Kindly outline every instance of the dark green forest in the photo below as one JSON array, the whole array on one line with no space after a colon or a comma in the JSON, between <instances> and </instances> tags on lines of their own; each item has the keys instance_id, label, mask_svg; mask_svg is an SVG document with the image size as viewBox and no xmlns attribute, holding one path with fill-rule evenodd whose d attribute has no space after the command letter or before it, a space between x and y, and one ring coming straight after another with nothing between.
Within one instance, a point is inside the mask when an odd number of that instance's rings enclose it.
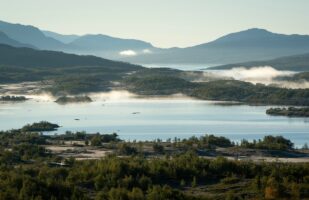
<instances>
[{"instance_id":1,"label":"dark green forest","mask_svg":"<svg viewBox=\"0 0 309 200\"><path fill-rule=\"evenodd\" d=\"M126 142L119 139L117 134L90 134L83 132L72 133L68 132L63 135L43 135L35 130L50 131L50 125L56 125L46 122L40 122L27 125L20 129L0 132L0 199L11 200L19 199L23 200L40 199L49 200L64 199L129 200L204 199L224 200L229 199L305 199L309 198L309 163L256 162L241 160L229 160L223 157L206 158L202 156L204 151L213 151L217 148L248 148L270 150L295 151L292 142L280 136L266 136L261 140L251 142L244 140L238 145L224 137L219 137L212 135L206 135L198 138L194 137L181 140L176 138L165 142L158 140L151 142ZM76 160L72 157L62 157L47 150L48 145L56 144L71 140L81 141L96 148L113 148L115 152L97 160ZM152 144L154 154L152 156L143 151L141 147L148 144Z\"/></svg>"},{"instance_id":2,"label":"dark green forest","mask_svg":"<svg viewBox=\"0 0 309 200\"><path fill-rule=\"evenodd\" d=\"M267 86L260 84L254 84L246 82L233 80L223 80L211 81L203 83L192 83L180 78L176 78L171 76L156 76L154 77L145 77L131 78L126 81L130 91L140 94L153 95L164 95L169 94L182 93L195 98L207 100L235 101L252 104L265 104L269 105L273 104L284 105L300 105L309 106L309 89L290 89Z\"/></svg>"},{"instance_id":3,"label":"dark green forest","mask_svg":"<svg viewBox=\"0 0 309 200\"><path fill-rule=\"evenodd\" d=\"M8 153L1 156L0 187L0 199L103 199L113 200L138 199L160 200L173 199L301 199L309 197L309 164L258 163L251 163L239 161L232 161L222 158L211 160L204 159L191 152L180 155L172 156L161 159L154 159L148 160L138 156L122 158L111 156L99 160L83 161L68 160L69 167L49 167L43 163L22 165L12 168L8 162L9 157ZM37 155L44 156L44 152Z\"/></svg>"}]
</instances>

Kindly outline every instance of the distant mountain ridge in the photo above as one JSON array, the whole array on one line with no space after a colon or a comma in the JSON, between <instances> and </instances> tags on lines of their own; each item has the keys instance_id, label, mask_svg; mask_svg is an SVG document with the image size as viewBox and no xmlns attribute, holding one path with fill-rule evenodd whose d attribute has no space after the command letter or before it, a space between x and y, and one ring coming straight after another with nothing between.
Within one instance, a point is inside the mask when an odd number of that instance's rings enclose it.
<instances>
[{"instance_id":1,"label":"distant mountain ridge","mask_svg":"<svg viewBox=\"0 0 309 200\"><path fill-rule=\"evenodd\" d=\"M207 47L228 47L232 48L239 47L259 47L280 48L290 46L288 47L295 46L309 46L309 35L288 35L273 33L264 29L253 28L247 30L229 34L225 36L219 38L211 42L195 46L196 47L206 48Z\"/></svg>"},{"instance_id":2,"label":"distant mountain ridge","mask_svg":"<svg viewBox=\"0 0 309 200\"><path fill-rule=\"evenodd\" d=\"M142 49L153 48L153 46L149 43L140 40L130 39L122 39L100 34L95 35L89 34L90 35L85 35L75 39L75 40L70 43L72 45L87 50L115 50L134 49Z\"/></svg>"},{"instance_id":3,"label":"distant mountain ridge","mask_svg":"<svg viewBox=\"0 0 309 200\"><path fill-rule=\"evenodd\" d=\"M66 44L71 42L76 39L80 37L79 35L75 35L73 34L69 35L65 35L50 31L42 31L44 35L48 37L53 38L61 42Z\"/></svg>"},{"instance_id":4,"label":"distant mountain ridge","mask_svg":"<svg viewBox=\"0 0 309 200\"><path fill-rule=\"evenodd\" d=\"M81 35L83 36L75 35L65 35L49 31L43 31L33 26L24 25L20 24L16 24L0 21L0 31L1 31L14 40L18 42L28 44L39 49L44 50L51 50L62 51L70 53L74 53L86 55L90 54L103 57L107 57L111 59L117 59L122 57L120 52L129 50L142 53L144 50L149 51L156 49L150 43L135 39L126 39L118 38L100 34L95 35L93 34Z\"/></svg>"},{"instance_id":5,"label":"distant mountain ridge","mask_svg":"<svg viewBox=\"0 0 309 200\"><path fill-rule=\"evenodd\" d=\"M215 64L213 63L223 64L247 62L254 60L258 61L274 59L279 57L309 53L309 35L287 35L275 33L262 29L254 28L234 33L228 34L213 41L185 48L172 48L164 49L155 47L150 43L141 40L117 38L101 34L89 34L80 36L76 35L65 35L49 31L42 31L36 27L16 24L0 21L0 31L7 35L11 39L22 44L26 44L39 49L61 51L83 55L93 55L121 61L144 64ZM17 46L19 45L10 41L10 45ZM2 43L6 44L4 39Z\"/></svg>"},{"instance_id":6,"label":"distant mountain ridge","mask_svg":"<svg viewBox=\"0 0 309 200\"><path fill-rule=\"evenodd\" d=\"M95 35L91 34L81 36L72 41L73 42L68 43L67 47L64 51L80 54L89 54L116 60L122 60L120 59L129 55L121 53L128 51L133 52L133 55L138 54L144 55L146 51L152 51L156 48L149 43L140 40L132 39L126 39L118 38L100 34Z\"/></svg>"},{"instance_id":7,"label":"distant mountain ridge","mask_svg":"<svg viewBox=\"0 0 309 200\"><path fill-rule=\"evenodd\" d=\"M273 33L263 29L257 29L255 28L229 34L211 42L185 48L171 49L167 49L167 50L148 55L127 58L126 60L131 62L146 63L219 63L224 64L249 61L254 60L266 60L278 57L300 54L303 54L309 52L309 35L288 35Z\"/></svg>"}]
</instances>

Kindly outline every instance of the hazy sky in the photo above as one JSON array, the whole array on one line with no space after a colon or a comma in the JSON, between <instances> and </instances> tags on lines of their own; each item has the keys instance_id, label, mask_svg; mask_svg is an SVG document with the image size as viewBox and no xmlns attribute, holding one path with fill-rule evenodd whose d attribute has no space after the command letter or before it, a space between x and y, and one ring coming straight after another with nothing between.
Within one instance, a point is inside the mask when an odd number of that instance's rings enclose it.
<instances>
[{"instance_id":1,"label":"hazy sky","mask_svg":"<svg viewBox=\"0 0 309 200\"><path fill-rule=\"evenodd\" d=\"M210 41L228 33L242 30L254 27L264 28L276 32L290 34L294 33L301 34L309 34L309 0L0 0L0 20L18 23L35 25L39 28L67 34L71 34L100 33L125 38L133 38L145 40L157 46L162 47L181 46L181 47L193 45Z\"/></svg>"}]
</instances>

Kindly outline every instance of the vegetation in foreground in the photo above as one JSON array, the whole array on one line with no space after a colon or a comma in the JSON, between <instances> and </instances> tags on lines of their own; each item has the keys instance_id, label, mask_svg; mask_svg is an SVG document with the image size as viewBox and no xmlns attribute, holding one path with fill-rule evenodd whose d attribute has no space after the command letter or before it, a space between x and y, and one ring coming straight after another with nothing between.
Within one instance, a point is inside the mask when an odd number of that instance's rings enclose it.
<instances>
[{"instance_id":1,"label":"vegetation in foreground","mask_svg":"<svg viewBox=\"0 0 309 200\"><path fill-rule=\"evenodd\" d=\"M244 141L238 146L226 138L209 135L198 138L194 137L182 140L176 139L164 142L158 140L151 142L126 142L119 140L116 134L107 135L89 134L82 132L73 133L69 132L63 135L46 136L34 131L26 131L22 129L0 132L0 199L84 199L133 200L200 199L304 199L309 198L309 163L252 162L239 160L231 160L221 157L207 159L202 155L206 152L214 151L218 148L243 148L280 149L286 151L293 151L293 144L288 140L282 137L267 136L262 140L250 142ZM69 141L76 141L75 146L88 146L94 148L106 148L114 150L110 155L94 160L77 160L69 156L60 155L48 149L49 145L65 143ZM152 151L145 151L151 145Z\"/></svg>"},{"instance_id":2,"label":"vegetation in foreground","mask_svg":"<svg viewBox=\"0 0 309 200\"><path fill-rule=\"evenodd\" d=\"M297 107L289 107L287 108L270 108L266 110L266 113L269 115L280 116L297 117L309 117L309 107L295 108Z\"/></svg>"}]
</instances>

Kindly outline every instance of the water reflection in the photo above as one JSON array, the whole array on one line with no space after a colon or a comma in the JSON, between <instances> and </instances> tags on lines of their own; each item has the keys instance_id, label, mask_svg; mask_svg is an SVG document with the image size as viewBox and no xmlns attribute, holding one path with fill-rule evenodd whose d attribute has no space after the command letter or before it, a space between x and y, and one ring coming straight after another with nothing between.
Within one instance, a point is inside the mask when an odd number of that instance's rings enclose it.
<instances>
[{"instance_id":1,"label":"water reflection","mask_svg":"<svg viewBox=\"0 0 309 200\"><path fill-rule=\"evenodd\" d=\"M194 135L198 136L206 133L226 136L236 141L243 138L250 139L257 139L269 134L278 135L282 135L290 139L299 146L309 141L309 118L303 118L273 117L265 114L265 110L270 106L259 106L237 105L229 106L225 105L221 105L216 102L195 100L175 95L173 99L167 98L154 98L150 99L136 98L130 94L122 95L114 93L112 96L105 96L101 94L91 97L95 99L93 103L81 104L77 104L59 105L54 102L45 98L41 100L34 98L28 101L21 103L10 103L0 104L0 129L5 130L20 127L28 123L46 120L63 126L56 133L63 133L68 130L73 131L82 131L108 133L117 132L121 138L129 140L152 140L158 138L164 139L177 137L184 138Z\"/></svg>"}]
</instances>

